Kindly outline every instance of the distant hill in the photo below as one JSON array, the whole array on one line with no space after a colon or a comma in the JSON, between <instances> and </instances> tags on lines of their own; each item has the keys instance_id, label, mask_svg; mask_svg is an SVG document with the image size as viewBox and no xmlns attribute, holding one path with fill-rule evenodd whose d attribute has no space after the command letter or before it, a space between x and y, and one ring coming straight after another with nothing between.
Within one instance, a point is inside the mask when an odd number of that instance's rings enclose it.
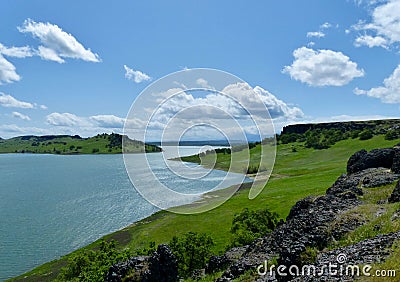
<instances>
[{"instance_id":1,"label":"distant hill","mask_svg":"<svg viewBox=\"0 0 400 282\"><path fill-rule=\"evenodd\" d=\"M304 142L304 146L308 148L325 149L335 144L336 142L350 138L354 139L367 140L377 135L385 135L385 140L394 140L400 138L400 119L390 119L386 120L355 121L345 122L317 123L291 125L284 127L281 134L277 136L278 142L284 144L298 142Z\"/></svg>"},{"instance_id":2,"label":"distant hill","mask_svg":"<svg viewBox=\"0 0 400 282\"><path fill-rule=\"evenodd\" d=\"M400 125L400 119L388 119L384 120L378 120L360 121L338 122L319 123L297 124L290 125L283 127L281 134L288 134L292 133L303 134L309 130L313 130L320 129L320 130L327 129L325 130L334 129L338 129L342 131L342 132L358 130L370 129L373 131L378 133L378 131L382 134L384 134L390 129L394 127L397 129Z\"/></svg>"},{"instance_id":3,"label":"distant hill","mask_svg":"<svg viewBox=\"0 0 400 282\"><path fill-rule=\"evenodd\" d=\"M0 153L28 153L51 154L115 154L122 153L122 142L124 142L125 153L159 152L162 150L159 147L154 145L144 143L140 141L128 139L128 137L113 133L108 135L106 133L87 138L83 138L78 135L71 136L67 135L57 135L35 136L32 135L16 137L8 139L0 139Z\"/></svg>"}]
</instances>

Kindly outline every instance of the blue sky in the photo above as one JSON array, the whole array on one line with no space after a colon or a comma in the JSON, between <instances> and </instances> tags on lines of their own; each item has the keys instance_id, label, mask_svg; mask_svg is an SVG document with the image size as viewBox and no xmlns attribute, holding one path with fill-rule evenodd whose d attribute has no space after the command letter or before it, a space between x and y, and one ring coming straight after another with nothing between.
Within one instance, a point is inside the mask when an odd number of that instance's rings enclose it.
<instances>
[{"instance_id":1,"label":"blue sky","mask_svg":"<svg viewBox=\"0 0 400 282\"><path fill-rule=\"evenodd\" d=\"M278 109L281 114L273 117L278 131L284 124L317 121L369 119L399 116L400 90L399 44L400 40L400 0L382 1L378 0L282 1L166 1L88 1L2 0L0 13L0 137L7 138L18 135L37 134L79 134L86 136L103 132L120 132L131 105L140 92L161 77L186 68L212 68L229 72L241 78L263 95L269 109Z\"/></svg>"}]
</instances>

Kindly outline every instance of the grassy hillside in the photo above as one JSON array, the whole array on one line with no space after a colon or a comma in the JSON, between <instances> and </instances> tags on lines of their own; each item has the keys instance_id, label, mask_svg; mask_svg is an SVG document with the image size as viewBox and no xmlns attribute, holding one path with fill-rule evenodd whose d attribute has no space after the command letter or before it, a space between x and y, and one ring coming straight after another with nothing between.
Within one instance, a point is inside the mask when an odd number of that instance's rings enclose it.
<instances>
[{"instance_id":1,"label":"grassy hillside","mask_svg":"<svg viewBox=\"0 0 400 282\"><path fill-rule=\"evenodd\" d=\"M129 139L118 134L100 134L93 137L83 138L77 135L73 136L63 135L35 136L24 136L7 139L0 139L0 153L20 153L73 154L113 154L122 153L122 138L127 146L125 148L128 153L153 152L157 152L161 151L159 147L142 143L144 142Z\"/></svg>"},{"instance_id":2,"label":"grassy hillside","mask_svg":"<svg viewBox=\"0 0 400 282\"><path fill-rule=\"evenodd\" d=\"M217 254L223 252L230 243L231 237L230 232L233 216L241 211L246 207L253 210L268 207L271 211L276 212L284 219L295 202L309 195L316 195L323 194L328 187L333 183L340 174L345 173L347 159L356 151L363 149L371 150L375 148L390 147L397 144L400 140L385 140L384 135L378 135L368 140L348 139L337 142L328 149L318 150L304 147L304 143L281 144L277 146L277 154L275 166L271 178L260 195L253 200L248 200L248 189L240 189L230 200L217 208L202 214L188 215L181 215L163 211L119 231L104 237L108 239L115 239L121 248L128 248L132 250L145 247L153 240L156 244L169 242L174 235L180 235L189 231L204 232L211 235L214 239L216 244L212 252ZM54 261L41 266L26 274L20 276L14 281L50 281L55 278L68 259L68 255L58 260ZM217 167L223 168L227 165L221 163L225 157L221 153ZM255 157L260 150L261 144L250 150ZM85 248L90 249L96 248L99 244L99 240ZM270 145L263 145L268 152ZM224 192L218 191L215 195Z\"/></svg>"}]
</instances>

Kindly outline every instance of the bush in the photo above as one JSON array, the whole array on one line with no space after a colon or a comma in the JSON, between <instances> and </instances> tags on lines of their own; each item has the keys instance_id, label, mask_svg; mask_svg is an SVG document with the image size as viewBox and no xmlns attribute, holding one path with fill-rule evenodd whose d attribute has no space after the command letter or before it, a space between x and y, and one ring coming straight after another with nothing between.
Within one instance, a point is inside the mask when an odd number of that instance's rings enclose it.
<instances>
[{"instance_id":1,"label":"bush","mask_svg":"<svg viewBox=\"0 0 400 282\"><path fill-rule=\"evenodd\" d=\"M361 130L354 130L350 133L352 134L350 135L352 139L354 139L358 138L360 133L361 133Z\"/></svg>"},{"instance_id":2,"label":"bush","mask_svg":"<svg viewBox=\"0 0 400 282\"><path fill-rule=\"evenodd\" d=\"M385 140L391 140L398 139L399 137L399 132L396 130L388 130L385 136Z\"/></svg>"},{"instance_id":3,"label":"bush","mask_svg":"<svg viewBox=\"0 0 400 282\"><path fill-rule=\"evenodd\" d=\"M93 148L92 151L92 153L98 153L99 151L99 149L97 148Z\"/></svg>"},{"instance_id":4,"label":"bush","mask_svg":"<svg viewBox=\"0 0 400 282\"><path fill-rule=\"evenodd\" d=\"M178 270L180 275L184 277L188 277L196 269L201 269L205 267L208 259L211 255L211 249L214 245L213 239L208 235L204 233L200 234L193 232L189 232L180 237L174 236L170 242L169 245L173 253L176 257L178 261Z\"/></svg>"},{"instance_id":5,"label":"bush","mask_svg":"<svg viewBox=\"0 0 400 282\"><path fill-rule=\"evenodd\" d=\"M362 140L367 140L372 138L373 136L373 132L369 129L364 129L359 135L359 139Z\"/></svg>"},{"instance_id":6,"label":"bush","mask_svg":"<svg viewBox=\"0 0 400 282\"><path fill-rule=\"evenodd\" d=\"M104 281L105 277L109 270L110 266L120 261L125 261L132 255L127 251L119 251L116 247L116 242L112 240L109 242L102 240L100 243L98 250L86 250L80 251L70 256L66 267L62 268L58 279L62 281Z\"/></svg>"},{"instance_id":7,"label":"bush","mask_svg":"<svg viewBox=\"0 0 400 282\"><path fill-rule=\"evenodd\" d=\"M247 169L246 173L249 174L254 174L258 172L259 170L259 165L249 165L249 167Z\"/></svg>"},{"instance_id":8,"label":"bush","mask_svg":"<svg viewBox=\"0 0 400 282\"><path fill-rule=\"evenodd\" d=\"M232 247L246 245L258 238L261 237L274 230L278 221L278 215L269 211L268 209L263 209L255 211L251 211L246 208L241 212L235 216L232 223L231 232L233 234Z\"/></svg>"}]
</instances>

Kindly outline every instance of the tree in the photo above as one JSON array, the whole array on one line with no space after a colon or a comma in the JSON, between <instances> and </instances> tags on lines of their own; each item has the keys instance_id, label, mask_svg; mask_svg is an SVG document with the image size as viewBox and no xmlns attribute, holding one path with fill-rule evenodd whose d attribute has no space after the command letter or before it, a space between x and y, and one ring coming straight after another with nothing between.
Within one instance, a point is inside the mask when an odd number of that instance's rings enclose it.
<instances>
[{"instance_id":1,"label":"tree","mask_svg":"<svg viewBox=\"0 0 400 282\"><path fill-rule=\"evenodd\" d=\"M174 236L170 242L169 245L172 251L178 260L178 266L179 274L184 277L188 277L195 269L200 269L205 267L208 259L211 255L211 248L215 245L212 237L204 233L189 232L180 237Z\"/></svg>"},{"instance_id":2,"label":"tree","mask_svg":"<svg viewBox=\"0 0 400 282\"><path fill-rule=\"evenodd\" d=\"M278 215L269 211L268 209L264 209L253 211L246 208L240 213L235 215L232 223L231 232L233 234L232 247L246 245L258 238L264 236L268 233L274 230L278 221Z\"/></svg>"},{"instance_id":3,"label":"tree","mask_svg":"<svg viewBox=\"0 0 400 282\"><path fill-rule=\"evenodd\" d=\"M359 139L362 140L367 140L372 138L373 136L373 132L369 129L364 129L359 135Z\"/></svg>"},{"instance_id":4,"label":"tree","mask_svg":"<svg viewBox=\"0 0 400 282\"><path fill-rule=\"evenodd\" d=\"M393 140L399 138L399 132L396 130L390 129L392 130L388 130L385 136L385 140Z\"/></svg>"}]
</instances>

